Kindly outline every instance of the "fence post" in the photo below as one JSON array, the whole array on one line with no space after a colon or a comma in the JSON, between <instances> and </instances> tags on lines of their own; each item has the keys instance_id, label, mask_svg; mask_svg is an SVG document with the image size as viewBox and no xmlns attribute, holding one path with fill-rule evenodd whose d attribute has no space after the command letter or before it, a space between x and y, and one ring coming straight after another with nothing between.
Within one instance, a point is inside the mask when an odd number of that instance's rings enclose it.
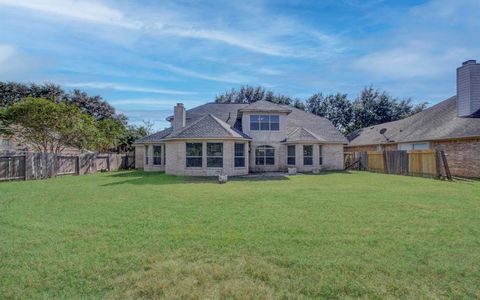
<instances>
[{"instance_id":1,"label":"fence post","mask_svg":"<svg viewBox=\"0 0 480 300\"><path fill-rule=\"evenodd\" d=\"M112 154L110 153L108 153L107 158L107 169L110 173L111 169L110 165L111 167L111 161L110 161L112 157Z\"/></svg>"},{"instance_id":2,"label":"fence post","mask_svg":"<svg viewBox=\"0 0 480 300\"><path fill-rule=\"evenodd\" d=\"M436 173L436 178L440 179L441 177L441 168L440 157L441 155L439 151L435 151L435 157Z\"/></svg>"},{"instance_id":3,"label":"fence post","mask_svg":"<svg viewBox=\"0 0 480 300\"><path fill-rule=\"evenodd\" d=\"M383 152L383 159L384 169L384 173L386 174L390 173L388 172L387 159L387 155L385 149Z\"/></svg>"},{"instance_id":4,"label":"fence post","mask_svg":"<svg viewBox=\"0 0 480 300\"><path fill-rule=\"evenodd\" d=\"M75 165L76 169L76 175L80 175L80 155L77 155L75 160L76 166Z\"/></svg>"}]
</instances>

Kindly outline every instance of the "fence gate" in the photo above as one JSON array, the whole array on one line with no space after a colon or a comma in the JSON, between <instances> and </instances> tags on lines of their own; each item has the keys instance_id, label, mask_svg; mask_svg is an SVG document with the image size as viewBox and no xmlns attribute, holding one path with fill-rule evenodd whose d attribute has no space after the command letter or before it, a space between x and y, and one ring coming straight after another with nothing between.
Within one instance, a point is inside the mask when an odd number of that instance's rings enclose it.
<instances>
[{"instance_id":1,"label":"fence gate","mask_svg":"<svg viewBox=\"0 0 480 300\"><path fill-rule=\"evenodd\" d=\"M12 155L10 156L0 156L0 181L8 180L12 180L25 179L26 169L26 155Z\"/></svg>"}]
</instances>

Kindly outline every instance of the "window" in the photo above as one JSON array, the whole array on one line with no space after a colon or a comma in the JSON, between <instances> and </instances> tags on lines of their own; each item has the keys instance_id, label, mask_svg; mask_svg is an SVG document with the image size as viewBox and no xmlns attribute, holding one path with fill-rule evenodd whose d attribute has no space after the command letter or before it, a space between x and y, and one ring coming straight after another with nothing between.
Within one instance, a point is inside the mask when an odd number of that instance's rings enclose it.
<instances>
[{"instance_id":1,"label":"window","mask_svg":"<svg viewBox=\"0 0 480 300\"><path fill-rule=\"evenodd\" d=\"M313 165L313 146L311 145L304 145L303 148L303 164L306 165Z\"/></svg>"},{"instance_id":2,"label":"window","mask_svg":"<svg viewBox=\"0 0 480 300\"><path fill-rule=\"evenodd\" d=\"M287 148L287 165L294 165L296 164L295 147L297 146L293 145L288 145Z\"/></svg>"},{"instance_id":3,"label":"window","mask_svg":"<svg viewBox=\"0 0 480 300\"><path fill-rule=\"evenodd\" d=\"M145 164L148 165L149 163L148 150L149 146L147 145L145 145Z\"/></svg>"},{"instance_id":4,"label":"window","mask_svg":"<svg viewBox=\"0 0 480 300\"><path fill-rule=\"evenodd\" d=\"M414 143L412 146L413 150L428 150L429 148L429 147L428 143Z\"/></svg>"},{"instance_id":5,"label":"window","mask_svg":"<svg viewBox=\"0 0 480 300\"><path fill-rule=\"evenodd\" d=\"M250 118L250 130L254 131L258 130L269 131L278 131L279 129L279 116L277 115L251 115Z\"/></svg>"},{"instance_id":6,"label":"window","mask_svg":"<svg viewBox=\"0 0 480 300\"><path fill-rule=\"evenodd\" d=\"M10 144L10 140L8 139L2 139L1 142L0 146L9 146Z\"/></svg>"},{"instance_id":7,"label":"window","mask_svg":"<svg viewBox=\"0 0 480 300\"><path fill-rule=\"evenodd\" d=\"M319 145L319 165L322 165L323 163L323 151L322 147L323 149L322 145Z\"/></svg>"},{"instance_id":8,"label":"window","mask_svg":"<svg viewBox=\"0 0 480 300\"><path fill-rule=\"evenodd\" d=\"M186 143L186 167L202 167L202 143Z\"/></svg>"},{"instance_id":9,"label":"window","mask_svg":"<svg viewBox=\"0 0 480 300\"><path fill-rule=\"evenodd\" d=\"M207 167L214 167L219 168L223 167L223 143L207 143Z\"/></svg>"},{"instance_id":10,"label":"window","mask_svg":"<svg viewBox=\"0 0 480 300\"><path fill-rule=\"evenodd\" d=\"M153 165L161 165L161 156L162 150L161 146L157 145L155 146L153 146Z\"/></svg>"},{"instance_id":11,"label":"window","mask_svg":"<svg viewBox=\"0 0 480 300\"><path fill-rule=\"evenodd\" d=\"M273 147L269 146L261 146L257 147L255 152L256 160L256 165L274 165L275 163L275 150Z\"/></svg>"},{"instance_id":12,"label":"window","mask_svg":"<svg viewBox=\"0 0 480 300\"><path fill-rule=\"evenodd\" d=\"M235 157L234 160L235 167L245 167L245 144L243 143L235 143L234 148L234 152Z\"/></svg>"}]
</instances>

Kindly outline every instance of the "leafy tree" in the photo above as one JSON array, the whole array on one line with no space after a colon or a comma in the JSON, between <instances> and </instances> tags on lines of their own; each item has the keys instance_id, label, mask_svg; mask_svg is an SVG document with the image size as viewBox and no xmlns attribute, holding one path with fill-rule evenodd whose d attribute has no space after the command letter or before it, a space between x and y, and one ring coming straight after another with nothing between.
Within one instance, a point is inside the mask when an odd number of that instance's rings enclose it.
<instances>
[{"instance_id":1,"label":"leafy tree","mask_svg":"<svg viewBox=\"0 0 480 300\"><path fill-rule=\"evenodd\" d=\"M126 124L126 116L119 114L117 114L115 108L109 104L100 96L90 96L85 92L75 89L72 92L64 95L63 99L69 103L73 104L80 108L83 112L87 113L93 117L97 120L110 119L120 120L123 124Z\"/></svg>"},{"instance_id":2,"label":"leafy tree","mask_svg":"<svg viewBox=\"0 0 480 300\"><path fill-rule=\"evenodd\" d=\"M142 125L127 125L123 136L121 141L119 145L119 151L125 152L133 150L133 144L136 140L151 134L153 133L153 123L146 121L144 121Z\"/></svg>"},{"instance_id":3,"label":"leafy tree","mask_svg":"<svg viewBox=\"0 0 480 300\"><path fill-rule=\"evenodd\" d=\"M81 149L90 149L95 145L98 133L94 119L87 114L83 113L75 106L62 102L57 103L47 99L41 98L27 98L2 109L0 116L0 122L4 131L11 134L14 132L17 139L24 144L31 145L36 151L56 153L63 151L64 147L71 146Z\"/></svg>"},{"instance_id":4,"label":"leafy tree","mask_svg":"<svg viewBox=\"0 0 480 300\"><path fill-rule=\"evenodd\" d=\"M111 150L116 148L120 143L125 134L125 127L119 120L111 119L103 119L96 122L97 127L98 131L97 144L97 150L100 152L107 152Z\"/></svg>"},{"instance_id":5,"label":"leafy tree","mask_svg":"<svg viewBox=\"0 0 480 300\"><path fill-rule=\"evenodd\" d=\"M264 100L280 104L292 105L296 102L293 99L287 96L278 94L276 96L272 91L268 91L259 86L255 87L247 86L243 86L238 90L233 89L230 91L228 91L221 95L217 95L215 99L215 103L253 103L262 100Z\"/></svg>"},{"instance_id":6,"label":"leafy tree","mask_svg":"<svg viewBox=\"0 0 480 300\"><path fill-rule=\"evenodd\" d=\"M398 120L404 118L421 111L426 108L426 102L413 106L410 99L399 100L390 96L387 92L378 90L371 87L365 87L357 98L353 103L353 121L348 131L349 132L365 127Z\"/></svg>"},{"instance_id":7,"label":"leafy tree","mask_svg":"<svg viewBox=\"0 0 480 300\"><path fill-rule=\"evenodd\" d=\"M347 132L347 131L351 124L353 115L352 104L347 98L347 94L341 94L339 93L325 96L321 93L317 93L308 98L306 102L306 110L312 113L326 118L330 120L334 125L338 129L343 133Z\"/></svg>"},{"instance_id":8,"label":"leafy tree","mask_svg":"<svg viewBox=\"0 0 480 300\"><path fill-rule=\"evenodd\" d=\"M0 82L0 107L4 107L9 105L20 101L24 98L28 97L39 98L43 98L48 99L53 101L57 101L61 100L65 93L58 85L52 84L45 84L41 85L33 84L27 84L12 82Z\"/></svg>"}]
</instances>

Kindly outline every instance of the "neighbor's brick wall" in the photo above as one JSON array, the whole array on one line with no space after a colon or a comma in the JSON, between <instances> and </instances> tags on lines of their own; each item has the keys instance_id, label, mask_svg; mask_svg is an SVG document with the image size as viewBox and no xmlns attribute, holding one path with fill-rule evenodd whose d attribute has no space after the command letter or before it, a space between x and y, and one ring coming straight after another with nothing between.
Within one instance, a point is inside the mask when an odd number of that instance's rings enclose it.
<instances>
[{"instance_id":1,"label":"neighbor's brick wall","mask_svg":"<svg viewBox=\"0 0 480 300\"><path fill-rule=\"evenodd\" d=\"M144 145L136 145L135 148L135 168L138 169L143 169L144 165L144 157L145 149Z\"/></svg>"},{"instance_id":2,"label":"neighbor's brick wall","mask_svg":"<svg viewBox=\"0 0 480 300\"><path fill-rule=\"evenodd\" d=\"M446 156L449 167L452 175L464 177L480 177L480 138L475 139L463 140L439 141L432 142L434 150L444 151Z\"/></svg>"}]
</instances>

